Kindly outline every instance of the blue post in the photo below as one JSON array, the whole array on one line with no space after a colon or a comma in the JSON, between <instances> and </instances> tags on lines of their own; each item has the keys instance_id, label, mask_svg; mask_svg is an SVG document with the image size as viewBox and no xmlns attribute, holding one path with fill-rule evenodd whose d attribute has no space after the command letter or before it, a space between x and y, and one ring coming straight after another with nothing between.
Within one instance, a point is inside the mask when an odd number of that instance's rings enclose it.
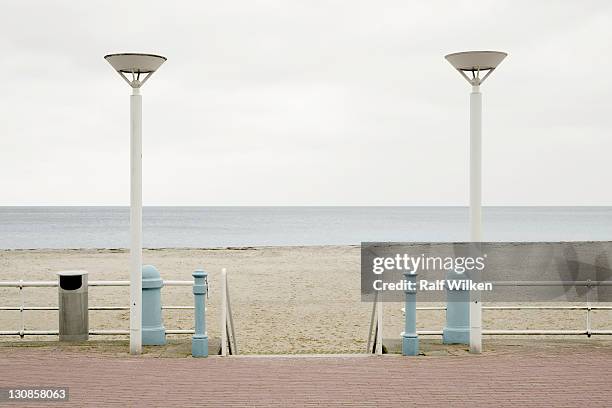
<instances>
[{"instance_id":1,"label":"blue post","mask_svg":"<svg viewBox=\"0 0 612 408\"><path fill-rule=\"evenodd\" d=\"M206 330L205 305L205 296L207 292L207 272L200 269L193 272L194 282L193 289L195 308L194 317L195 315L195 333L192 339L192 357L208 357L208 338Z\"/></svg>"},{"instance_id":2,"label":"blue post","mask_svg":"<svg viewBox=\"0 0 612 408\"><path fill-rule=\"evenodd\" d=\"M166 337L165 329L162 322L161 289L163 286L163 281L158 270L153 265L145 265L142 269L142 345L162 345L166 344Z\"/></svg>"},{"instance_id":3,"label":"blue post","mask_svg":"<svg viewBox=\"0 0 612 408\"><path fill-rule=\"evenodd\" d=\"M469 344L470 329L469 318L469 309L470 295L469 291L463 290L447 290L447 298L446 325L443 329L443 344ZM460 279L455 272L449 272L447 279Z\"/></svg>"},{"instance_id":4,"label":"blue post","mask_svg":"<svg viewBox=\"0 0 612 408\"><path fill-rule=\"evenodd\" d=\"M414 356L419 354L419 340L416 331L416 275L409 272L404 272L404 278L410 285L406 291L405 289L405 331L401 334L402 338L402 354L405 356Z\"/></svg>"}]
</instances>

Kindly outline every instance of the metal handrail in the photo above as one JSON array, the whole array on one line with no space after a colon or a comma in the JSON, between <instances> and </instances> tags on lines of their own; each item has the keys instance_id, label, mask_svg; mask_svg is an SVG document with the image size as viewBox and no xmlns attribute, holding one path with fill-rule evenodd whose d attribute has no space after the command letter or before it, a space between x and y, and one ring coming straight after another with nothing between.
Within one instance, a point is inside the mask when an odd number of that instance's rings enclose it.
<instances>
[{"instance_id":1,"label":"metal handrail","mask_svg":"<svg viewBox=\"0 0 612 408\"><path fill-rule=\"evenodd\" d=\"M612 306L596 306L575 305L573 306L482 306L483 311L484 310L552 310L612 310ZM425 307L416 307L416 310L447 310L446 306L427 306ZM401 307L402 312L405 312L405 308Z\"/></svg>"},{"instance_id":2,"label":"metal handrail","mask_svg":"<svg viewBox=\"0 0 612 408\"><path fill-rule=\"evenodd\" d=\"M483 334L490 335L588 335L612 335L612 330L591 330L590 312L594 310L612 310L612 306L593 305L587 300L586 305L550 306L483 306L482 310L587 310L587 330L483 330ZM21 307L0 306L0 311L20 311L21 317L21 330L0 331L0 335L18 335L22 337L26 335L58 335L58 330L25 330L23 313L27 310L35 311L52 310L58 310L58 307L50 306L24 306L23 288L32 287L58 287L58 281L20 281L0 281L0 287L12 287L19 288ZM612 281L515 281L493 282L494 285L503 286L563 286L568 285L593 287L600 286L612 286ZM89 281L87 286L125 287L129 286L130 282L126 280L116 281ZM128 335L130 330L91 330L90 335ZM192 286L194 281L170 280L164 280L164 286ZM87 310L130 310L129 306L92 306ZM166 334L193 334L195 330L167 329ZM193 310L195 306L161 306L165 310ZM417 334L428 335L443 335L441 330L418 330ZM421 306L416 310L446 310L446 306Z\"/></svg>"},{"instance_id":3,"label":"metal handrail","mask_svg":"<svg viewBox=\"0 0 612 408\"><path fill-rule=\"evenodd\" d=\"M18 281L0 281L0 287L13 287L17 288L32 287L58 287L58 281L26 281L20 280ZM87 286L113 286L115 287L130 286L130 281L126 280L118 280L114 281L89 281ZM192 286L194 281L176 280L163 280L164 286Z\"/></svg>"},{"instance_id":4,"label":"metal handrail","mask_svg":"<svg viewBox=\"0 0 612 408\"><path fill-rule=\"evenodd\" d=\"M590 335L612 335L612 330L593 330L589 332L585 330L547 330L545 329L539 330L486 330L482 330L483 335ZM417 334L422 335L432 335L439 336L443 335L443 330L417 330Z\"/></svg>"},{"instance_id":5,"label":"metal handrail","mask_svg":"<svg viewBox=\"0 0 612 408\"><path fill-rule=\"evenodd\" d=\"M0 306L0 311L18 311L22 310L39 311L50 311L59 310L59 308L55 306L26 306L20 307L8 306ZM130 306L90 306L87 310L98 311L126 310L130 310ZM162 306L162 310L193 310L195 306Z\"/></svg>"},{"instance_id":6,"label":"metal handrail","mask_svg":"<svg viewBox=\"0 0 612 408\"><path fill-rule=\"evenodd\" d=\"M612 286L612 281L607 280L605 281L599 281L588 280L584 281L495 281L491 282L493 286L589 286L587 287L596 286Z\"/></svg>"},{"instance_id":7,"label":"metal handrail","mask_svg":"<svg viewBox=\"0 0 612 408\"><path fill-rule=\"evenodd\" d=\"M594 310L612 310L612 306L597 305L593 305L589 298L590 291L593 287L602 286L612 286L612 280L602 281L585 280L583 281L504 281L490 282L495 286L584 286L588 287L586 298L585 305L547 306L535 306L531 305L527 306L518 305L512 306L482 306L482 310L586 310L586 330L549 330L545 329L503 330L482 330L482 334L491 335L585 335L589 337L593 335L612 335L612 330L592 330L591 312ZM441 335L444 333L440 330L417 330L417 334L428 335ZM446 310L447 306L423 306L421 307L416 307L416 310ZM401 307L402 313L405 313L405 308Z\"/></svg>"},{"instance_id":8,"label":"metal handrail","mask_svg":"<svg viewBox=\"0 0 612 408\"><path fill-rule=\"evenodd\" d=\"M57 335L59 334L58 330L25 330L21 331L17 330L10 331L0 331L0 335L18 335L22 336L29 335ZM109 335L129 335L129 330L90 330L89 333L91 335L100 335L104 336ZM166 334L194 334L194 330L190 329L169 329L165 330Z\"/></svg>"},{"instance_id":9,"label":"metal handrail","mask_svg":"<svg viewBox=\"0 0 612 408\"><path fill-rule=\"evenodd\" d=\"M23 295L23 288L38 287L58 287L58 281L0 281L0 287L11 287L18 288L21 306L17 307L11 306L0 306L0 311L20 311L21 330L16 330L0 331L0 335L18 335L22 338L27 335L59 335L58 330L26 330L25 326L24 311L28 310L35 311L49 311L60 310L55 306L25 306L25 301ZM88 281L88 287L125 287L130 286L130 281L124 280L118 280L116 281ZM90 330L89 335L129 335L129 330ZM114 310L129 310L130 306L92 306L87 308L90 310L107 311ZM194 281L174 280L163 280L164 286L192 286ZM162 306L162 310L193 310L195 306ZM173 329L168 329L165 334L193 334L195 330Z\"/></svg>"}]
</instances>

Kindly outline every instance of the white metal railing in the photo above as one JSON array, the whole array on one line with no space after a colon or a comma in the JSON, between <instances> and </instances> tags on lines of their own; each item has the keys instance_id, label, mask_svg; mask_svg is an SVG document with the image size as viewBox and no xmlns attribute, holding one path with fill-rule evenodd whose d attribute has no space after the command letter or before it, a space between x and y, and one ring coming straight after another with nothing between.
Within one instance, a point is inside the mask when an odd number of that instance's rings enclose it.
<instances>
[{"instance_id":1,"label":"white metal railing","mask_svg":"<svg viewBox=\"0 0 612 408\"><path fill-rule=\"evenodd\" d=\"M612 310L612 306L592 305L588 298L588 291L586 305L546 306L521 305L509 306L483 306L482 310L586 310L586 328L582 330L483 330L483 334L490 335L588 335L612 335L612 330L593 330L591 326L591 311L596 310ZM57 306L25 306L23 288L42 287L58 287L58 281L20 281L0 281L0 287L8 287L19 288L20 294L20 307L0 306L0 311L20 311L21 330L0 330L0 335L18 335L22 337L29 335L59 335L57 330L25 330L24 311L46 311L58 310ZM547 281L539 282L523 282L519 281L495 282L494 285L503 286L561 286L565 285L586 286L590 289L597 286L612 286L612 281L597 282L597 281L585 281L551 282ZM128 287L131 283L125 279L121 281L89 281L87 286ZM228 334L227 329L223 331L230 339L234 337L231 309L222 314L223 326L230 329ZM90 335L128 335L130 330L90 330ZM194 281L170 280L164 280L164 286L192 286ZM88 310L129 310L129 306L90 306ZM376 331L380 338L382 334L382 307L372 309L378 311L376 321L379 327ZM166 334L193 334L195 330L167 329ZM193 310L195 306L161 306L165 310ZM416 333L423 335L442 335L442 330L420 330ZM415 308L419 310L446 310L446 306L424 306ZM227 290L227 279L225 275L224 282L225 287L224 294L229 307L229 294Z\"/></svg>"},{"instance_id":2,"label":"white metal railing","mask_svg":"<svg viewBox=\"0 0 612 408\"><path fill-rule=\"evenodd\" d=\"M16 287L20 288L29 287L58 287L58 281L26 281L20 280L18 281L0 281L0 287ZM130 281L126 280L117 280L115 281L89 281L88 286L128 286L130 285ZM194 281L176 280L164 280L164 286L192 286Z\"/></svg>"},{"instance_id":3,"label":"white metal railing","mask_svg":"<svg viewBox=\"0 0 612 408\"><path fill-rule=\"evenodd\" d=\"M612 335L612 330L593 330L591 327L591 318L590 313L594 310L612 310L612 306L582 305L575 305L571 306L482 306L483 310L586 310L586 326L585 330L572 330L526 329L500 330L502 329L485 330L483 329L482 333L488 335L586 335L589 337L592 335ZM443 330L417 330L417 334L424 335L443 335ZM425 307L416 307L417 311L422 310L446 310L446 306L429 306ZM404 307L401 312L405 312Z\"/></svg>"},{"instance_id":4,"label":"white metal railing","mask_svg":"<svg viewBox=\"0 0 612 408\"><path fill-rule=\"evenodd\" d=\"M586 328L582 330L517 329L509 330L482 330L482 334L491 335L585 335L589 337L593 335L612 335L612 330L592 330L592 310L612 310L612 306L598 305L592 305L589 297L591 289L598 286L612 286L612 281L596 281L587 280L583 281L504 281L492 282L493 286L522 286L526 287L531 286L580 286L587 287L586 300L584 305L567 305L563 306L547 305L543 306L527 305L503 306L482 306L482 310L586 310ZM428 335L443 335L443 330L417 330L417 334ZM416 310L446 310L445 306L427 306L425 307L417 307ZM403 307L402 312L406 313Z\"/></svg>"},{"instance_id":5,"label":"white metal railing","mask_svg":"<svg viewBox=\"0 0 612 408\"><path fill-rule=\"evenodd\" d=\"M58 281L0 281L0 287L10 287L19 289L20 307L8 306L0 306L0 311L20 311L20 330L0 330L0 335L17 335L23 338L25 335L59 335L58 330L26 330L25 326L24 311L49 311L58 310L58 306L25 306L25 302L23 292L23 288L46 287L58 287ZM92 281L88 282L88 287L129 287L130 282L126 280L119 281ZM89 335L129 335L129 330L90 330ZM119 310L129 310L130 306L89 306L88 310L106 311ZM193 286L193 281L173 280L164 280L164 286ZM173 329L168 329L165 334L193 334L195 330ZM195 306L161 306L165 310L193 310Z\"/></svg>"}]
</instances>

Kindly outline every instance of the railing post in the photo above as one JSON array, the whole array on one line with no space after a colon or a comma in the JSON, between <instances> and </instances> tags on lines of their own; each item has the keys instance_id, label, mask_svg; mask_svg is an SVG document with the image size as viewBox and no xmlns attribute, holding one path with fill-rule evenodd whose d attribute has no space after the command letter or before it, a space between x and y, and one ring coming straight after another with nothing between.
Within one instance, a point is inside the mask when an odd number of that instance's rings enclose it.
<instances>
[{"instance_id":1,"label":"railing post","mask_svg":"<svg viewBox=\"0 0 612 408\"><path fill-rule=\"evenodd\" d=\"M407 283L410 284L405 291L405 331L401 333L402 339L402 354L405 356L414 356L419 354L419 343L418 336L416 332L416 274L409 272L404 272L404 278Z\"/></svg>"},{"instance_id":2,"label":"railing post","mask_svg":"<svg viewBox=\"0 0 612 408\"><path fill-rule=\"evenodd\" d=\"M208 336L206 331L205 302L205 296L208 290L207 281L208 273L200 269L193 272L194 282L193 289L194 299L195 333L192 339L192 357L208 357Z\"/></svg>"},{"instance_id":3,"label":"railing post","mask_svg":"<svg viewBox=\"0 0 612 408\"><path fill-rule=\"evenodd\" d=\"M20 322L21 326L19 334L20 338L24 339L25 331L25 327L24 308L25 304L23 290L23 280L19 280L19 291L20 305L21 303L20 310ZM59 310L59 305L58 308Z\"/></svg>"},{"instance_id":4,"label":"railing post","mask_svg":"<svg viewBox=\"0 0 612 408\"><path fill-rule=\"evenodd\" d=\"M591 303L590 299L592 284L591 286L591 281L589 278L587 281L586 303L586 333L588 338L592 337L591 336Z\"/></svg>"}]
</instances>

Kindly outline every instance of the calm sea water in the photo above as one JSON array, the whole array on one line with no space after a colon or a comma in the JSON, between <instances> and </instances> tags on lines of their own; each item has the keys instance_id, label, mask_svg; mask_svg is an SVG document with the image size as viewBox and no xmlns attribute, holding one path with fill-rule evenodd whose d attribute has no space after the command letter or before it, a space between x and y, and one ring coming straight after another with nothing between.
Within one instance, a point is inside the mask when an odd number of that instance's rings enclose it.
<instances>
[{"instance_id":1,"label":"calm sea water","mask_svg":"<svg viewBox=\"0 0 612 408\"><path fill-rule=\"evenodd\" d=\"M358 244L362 241L468 241L468 209L464 207L145 207L143 218L144 246L149 248L308 245ZM129 207L0 207L0 248L7 249L40 248L127 248L129 236ZM612 207L492 207L483 209L484 240L493 241L535 241L612 240Z\"/></svg>"}]
</instances>

